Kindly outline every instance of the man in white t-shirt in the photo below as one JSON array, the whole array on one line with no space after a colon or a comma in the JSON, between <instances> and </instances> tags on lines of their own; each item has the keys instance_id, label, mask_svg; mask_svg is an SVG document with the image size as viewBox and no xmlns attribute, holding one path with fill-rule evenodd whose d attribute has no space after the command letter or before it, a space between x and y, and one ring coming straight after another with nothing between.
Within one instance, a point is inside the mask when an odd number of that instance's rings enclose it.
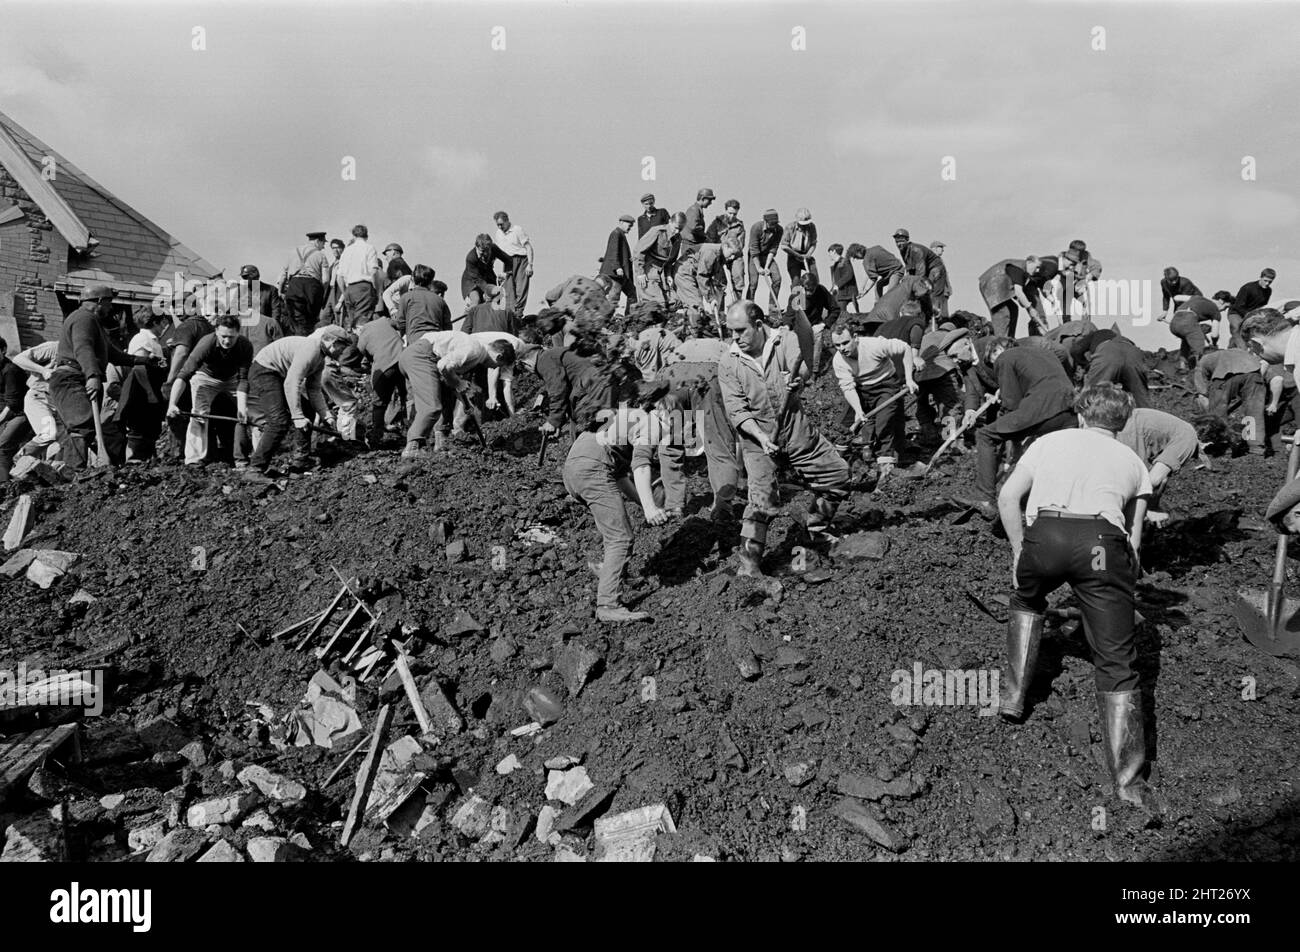
<instances>
[{"instance_id":1,"label":"man in white t-shirt","mask_svg":"<svg viewBox=\"0 0 1300 952\"><path fill-rule=\"evenodd\" d=\"M1039 437L1026 451L1000 491L998 502L1002 523L1012 547L1014 584L1007 638L1008 667L1003 671L999 713L1011 720L1021 719L1033 674L1049 595L1062 584L1068 582L1083 612L1083 628L1093 655L1104 750L1119 799L1161 813L1158 798L1145 779L1147 765L1143 713L1134 636L1134 594L1143 521L1152 489L1145 463L1117 438L1134 410L1131 395L1108 383L1084 389L1076 404L1080 430L1059 430ZM1027 495L1025 527L1021 522L1021 505Z\"/></svg>"}]
</instances>

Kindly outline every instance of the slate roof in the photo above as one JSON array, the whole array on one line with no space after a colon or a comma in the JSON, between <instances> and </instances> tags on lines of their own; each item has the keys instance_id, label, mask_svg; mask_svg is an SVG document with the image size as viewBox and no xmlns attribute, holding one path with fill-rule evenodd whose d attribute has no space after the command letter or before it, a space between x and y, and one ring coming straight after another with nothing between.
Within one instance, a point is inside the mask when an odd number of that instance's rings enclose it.
<instances>
[{"instance_id":1,"label":"slate roof","mask_svg":"<svg viewBox=\"0 0 1300 952\"><path fill-rule=\"evenodd\" d=\"M83 274L90 272L110 275L117 283L148 287L157 278L173 279L176 271L190 278L208 278L218 274L220 270L152 221L120 200L59 154L4 114L0 112L0 137L7 137L32 164L29 169L7 169L21 184L35 174L38 178L45 156L54 156L57 175L47 183L99 243L88 256L74 252L69 263L72 284L84 284ZM30 195L62 233L64 228L59 217L44 208L41 194ZM74 234L64 234L70 245L78 245Z\"/></svg>"}]
</instances>

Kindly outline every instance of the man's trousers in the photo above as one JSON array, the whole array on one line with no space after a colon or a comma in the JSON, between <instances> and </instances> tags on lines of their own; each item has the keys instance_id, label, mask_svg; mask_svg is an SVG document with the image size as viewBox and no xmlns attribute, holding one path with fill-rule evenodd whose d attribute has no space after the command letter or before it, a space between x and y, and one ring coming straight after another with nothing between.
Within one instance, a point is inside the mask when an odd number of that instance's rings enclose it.
<instances>
[{"instance_id":1,"label":"man's trousers","mask_svg":"<svg viewBox=\"0 0 1300 952\"><path fill-rule=\"evenodd\" d=\"M1069 584L1080 605L1085 636L1092 651L1097 691L1106 692L1133 691L1140 686L1135 666L1137 654L1134 636L1134 593L1136 565L1127 534L1102 517L1055 516L1040 510L1033 524L1027 527L1016 571L1017 586L1011 597L1010 607L1013 611L1046 612L1048 596L1062 584Z\"/></svg>"},{"instance_id":2,"label":"man's trousers","mask_svg":"<svg viewBox=\"0 0 1300 952\"><path fill-rule=\"evenodd\" d=\"M282 299L287 316L288 326L283 328L288 335L308 336L316 326L325 298L325 290L321 282L313 278L302 276L288 278Z\"/></svg>"},{"instance_id":3,"label":"man's trousers","mask_svg":"<svg viewBox=\"0 0 1300 952\"><path fill-rule=\"evenodd\" d=\"M373 319L378 300L378 295L373 283L368 281L358 281L346 286L343 296L343 309L341 326L348 331L361 327Z\"/></svg>"},{"instance_id":4,"label":"man's trousers","mask_svg":"<svg viewBox=\"0 0 1300 952\"><path fill-rule=\"evenodd\" d=\"M414 405L414 415L407 433L407 441L426 442L436 422L443 432L450 431L456 402L456 391L442 380L436 369L437 358L427 349L407 347L399 357L399 366L406 380L406 389Z\"/></svg>"},{"instance_id":5,"label":"man's trousers","mask_svg":"<svg viewBox=\"0 0 1300 952\"><path fill-rule=\"evenodd\" d=\"M769 313L775 310L782 283L780 271L775 256L773 256L766 270L770 283L770 301L768 307ZM748 270L748 287L745 294L746 300L755 301L758 290L760 271L758 256L750 256Z\"/></svg>"},{"instance_id":6,"label":"man's trousers","mask_svg":"<svg viewBox=\"0 0 1300 952\"><path fill-rule=\"evenodd\" d=\"M814 495L808 511L807 529L812 533L827 530L839 503L848 496L849 466L824 436L810 428L806 419L794 419L791 431L797 436L785 449L788 464L808 485ZM768 524L781 510L777 460L762 451L756 442L742 435L743 458L748 482L748 504L744 512L741 536L762 546L766 544ZM790 415L802 418L802 410L796 408Z\"/></svg>"},{"instance_id":7,"label":"man's trousers","mask_svg":"<svg viewBox=\"0 0 1300 952\"><path fill-rule=\"evenodd\" d=\"M190 386L192 413L201 416L209 415L214 398L221 393L227 393L233 398L237 391L237 377L222 381L202 371L196 371L190 381ZM191 416L186 430L184 456L184 463L189 466L203 462L208 453L208 421ZM243 459L246 442L243 424L235 423L234 454L236 459Z\"/></svg>"},{"instance_id":8,"label":"man's trousers","mask_svg":"<svg viewBox=\"0 0 1300 952\"><path fill-rule=\"evenodd\" d=\"M504 277L504 309L512 312L520 319L524 318L529 289L530 278L527 272L528 260L527 255L514 255L512 259L512 264L510 269Z\"/></svg>"},{"instance_id":9,"label":"man's trousers","mask_svg":"<svg viewBox=\"0 0 1300 952\"><path fill-rule=\"evenodd\" d=\"M1234 374L1212 381L1209 390L1209 411L1217 416L1226 418L1239 412L1244 419L1243 437L1253 452L1262 452L1265 435L1265 419L1264 410L1268 388L1258 372Z\"/></svg>"}]
</instances>

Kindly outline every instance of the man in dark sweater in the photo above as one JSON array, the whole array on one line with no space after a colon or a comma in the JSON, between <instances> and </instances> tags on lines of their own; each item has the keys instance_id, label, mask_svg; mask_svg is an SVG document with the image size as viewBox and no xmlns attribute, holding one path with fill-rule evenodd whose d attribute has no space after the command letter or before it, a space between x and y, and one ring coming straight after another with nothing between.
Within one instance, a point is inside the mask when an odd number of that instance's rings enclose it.
<instances>
[{"instance_id":1,"label":"man in dark sweater","mask_svg":"<svg viewBox=\"0 0 1300 952\"><path fill-rule=\"evenodd\" d=\"M447 286L434 280L434 270L423 264L417 264L413 273L413 285L403 297L398 307L395 322L397 328L405 334L408 340L415 340L419 335L427 332L453 329L450 311L443 297ZM442 289L440 293L436 288L439 284Z\"/></svg>"},{"instance_id":2,"label":"man in dark sweater","mask_svg":"<svg viewBox=\"0 0 1300 952\"><path fill-rule=\"evenodd\" d=\"M1005 337L982 338L973 345L974 367L967 373L966 410L970 419L987 394L999 391L1001 412L997 420L976 430L977 476L974 496L953 496L959 504L974 508L990 522L997 516L996 489L999 457L1004 444L1011 440L1020 445L1031 438L1078 425L1074 410L1075 390L1060 361L1045 349L1014 346L1013 341Z\"/></svg>"},{"instance_id":3,"label":"man in dark sweater","mask_svg":"<svg viewBox=\"0 0 1300 952\"><path fill-rule=\"evenodd\" d=\"M1271 297L1272 290L1271 285L1277 274L1272 268L1264 268L1258 279L1244 284L1237 293L1229 311L1229 322L1231 333L1230 346L1239 347L1243 344L1238 333L1242 320L1255 309L1266 307Z\"/></svg>"},{"instance_id":4,"label":"man in dark sweater","mask_svg":"<svg viewBox=\"0 0 1300 952\"><path fill-rule=\"evenodd\" d=\"M1171 266L1164 269L1160 285L1162 293L1162 307L1167 321L1177 308L1174 306L1181 304L1192 296L1200 296L1202 293L1196 285L1186 277L1181 276L1177 268Z\"/></svg>"},{"instance_id":5,"label":"man in dark sweater","mask_svg":"<svg viewBox=\"0 0 1300 952\"><path fill-rule=\"evenodd\" d=\"M109 362L122 366L149 365L153 359L146 356L133 357L123 352L110 341L106 331L114 312L113 289L104 285L94 285L83 294L81 306L64 320L60 336L56 368L50 379L50 400L53 410L68 434L62 453L63 460L70 468L79 469L88 465L88 446L95 437L94 415L101 407L107 366ZM104 420L105 441L112 445L116 442L110 431L120 435L112 421Z\"/></svg>"},{"instance_id":6,"label":"man in dark sweater","mask_svg":"<svg viewBox=\"0 0 1300 952\"><path fill-rule=\"evenodd\" d=\"M777 261L777 255L784 233L779 221L779 216L775 209L768 208L763 214L762 219L754 224L750 230L748 249L749 254L747 300L754 301L757 294L760 273L766 273L770 283L770 299L768 307L769 312L775 310L781 285L781 276Z\"/></svg>"}]
</instances>

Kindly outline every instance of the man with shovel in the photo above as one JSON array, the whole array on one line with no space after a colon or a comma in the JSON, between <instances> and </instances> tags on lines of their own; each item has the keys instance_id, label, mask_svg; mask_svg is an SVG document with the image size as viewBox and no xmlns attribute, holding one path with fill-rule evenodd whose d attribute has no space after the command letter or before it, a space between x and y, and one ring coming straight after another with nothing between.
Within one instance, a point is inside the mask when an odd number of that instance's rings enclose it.
<instances>
[{"instance_id":1,"label":"man with shovel","mask_svg":"<svg viewBox=\"0 0 1300 952\"><path fill-rule=\"evenodd\" d=\"M107 364L111 362L120 366L149 365L155 361L153 357L127 355L110 341L105 329L112 324L114 290L106 285L93 285L83 293L81 306L65 319L60 334L55 368L50 377L49 397L52 408L69 435L63 445L63 460L71 469L85 468L88 462L87 447L92 438L99 440L104 433L98 415L101 411ZM101 442L96 444L99 458L103 459L108 450Z\"/></svg>"},{"instance_id":2,"label":"man with shovel","mask_svg":"<svg viewBox=\"0 0 1300 952\"><path fill-rule=\"evenodd\" d=\"M836 350L832 360L832 372L853 416L853 427L855 431L870 423L870 429L860 438L867 447L875 447L877 467L882 478L894 469L897 462L896 441L901 403L896 401L885 406L904 386L913 395L919 389L914 377L914 367L918 362L917 352L905 341L892 338L861 335L856 324L836 328L831 338ZM878 412L869 421L867 415L878 408ZM902 375L897 367L901 363Z\"/></svg>"},{"instance_id":3,"label":"man with shovel","mask_svg":"<svg viewBox=\"0 0 1300 952\"><path fill-rule=\"evenodd\" d=\"M815 429L797 398L799 351L786 345L787 328L766 326L761 309L752 301L735 302L726 314L726 329L732 342L718 363L718 382L729 419L739 435L748 482L749 503L743 516L737 574L753 577L762 576L760 562L765 546L769 521L781 510L777 455L782 455L814 493L805 525L813 542L830 540L829 528L837 507L848 494L849 466L822 434Z\"/></svg>"},{"instance_id":4,"label":"man with shovel","mask_svg":"<svg viewBox=\"0 0 1300 952\"><path fill-rule=\"evenodd\" d=\"M974 509L990 522L997 514L995 499L999 460L1003 445L1010 441L1022 445L1029 439L1076 425L1074 387L1058 360L1046 350L1014 346L1014 342L1004 337L985 337L972 346L976 361L975 372L968 374L967 407L971 408L995 389L1000 392L1001 415L993 422L976 430L977 476L974 496L953 496L960 505Z\"/></svg>"},{"instance_id":5,"label":"man with shovel","mask_svg":"<svg viewBox=\"0 0 1300 952\"><path fill-rule=\"evenodd\" d=\"M184 365L172 384L166 416L170 421L181 414L179 401L188 384L191 395L191 409L184 445L184 464L191 467L202 464L208 452L208 435L207 418L214 399L220 393L232 394L236 401L238 422L236 428L234 443L237 465L242 462L246 444L242 431L247 422L249 371L254 355L252 343L240 334L240 318L232 314L225 314L218 318L213 332L200 339L188 356Z\"/></svg>"},{"instance_id":6,"label":"man with shovel","mask_svg":"<svg viewBox=\"0 0 1300 952\"><path fill-rule=\"evenodd\" d=\"M335 420L328 407L322 383L326 357L338 357L354 338L339 325L328 325L312 336L290 336L271 343L254 357L249 370L249 402L255 413L260 413L262 431L256 447L250 458L248 480L256 480L268 470L271 459L291 426L294 431L294 466L304 470L310 466L310 422L301 408L304 391L313 409L332 428Z\"/></svg>"},{"instance_id":7,"label":"man with shovel","mask_svg":"<svg viewBox=\"0 0 1300 952\"><path fill-rule=\"evenodd\" d=\"M1112 385L1087 388L1077 400L1079 429L1047 433L1026 451L1004 485L998 499L999 514L1012 550L1013 589L1007 635L1007 665L1003 670L999 713L1016 722L1024 716L1026 699L1034 673L1049 595L1063 583L1069 584L1081 606L1084 631L1093 655L1103 751L1117 798L1155 814L1164 810L1148 781L1143 707L1134 634L1134 593L1144 517L1151 486L1145 464L1117 439L1133 410L1132 396ZM1022 502L1026 524L1021 521Z\"/></svg>"}]
</instances>

